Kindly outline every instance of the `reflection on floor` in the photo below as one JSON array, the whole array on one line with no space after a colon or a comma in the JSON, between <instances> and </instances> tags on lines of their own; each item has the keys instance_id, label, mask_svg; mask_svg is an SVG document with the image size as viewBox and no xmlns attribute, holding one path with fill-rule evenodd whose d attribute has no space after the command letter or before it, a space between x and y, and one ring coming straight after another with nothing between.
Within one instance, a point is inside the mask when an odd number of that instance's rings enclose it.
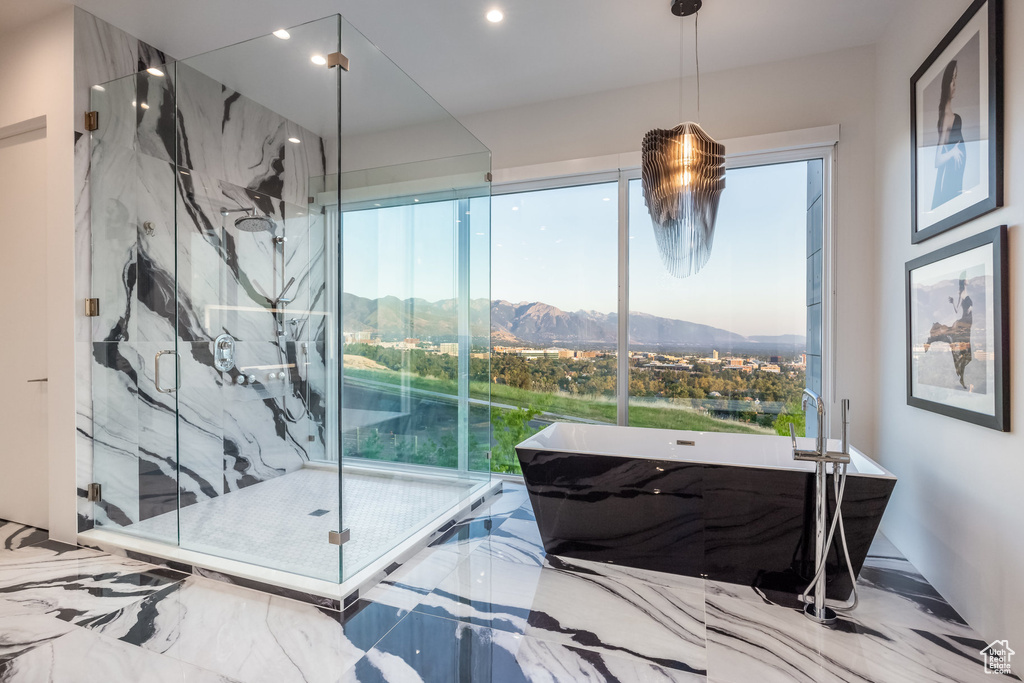
<instances>
[{"instance_id":1,"label":"reflection on floor","mask_svg":"<svg viewBox=\"0 0 1024 683\"><path fill-rule=\"evenodd\" d=\"M340 530L342 524L351 531L351 540L344 544L345 578L349 577L469 495L473 482L393 476L345 468L343 479L344 518L338 520L339 480L337 470L303 469L183 508L179 517L172 512L132 525L131 533L175 544L180 523L181 547L335 582L339 574L339 547L328 542L328 532Z\"/></svg>"},{"instance_id":2,"label":"reflection on floor","mask_svg":"<svg viewBox=\"0 0 1024 683\"><path fill-rule=\"evenodd\" d=\"M986 645L891 544L878 540L860 579L861 606L831 629L815 626L791 607L770 604L747 588L613 566L563 560L543 553L532 511L522 486L506 486L505 493L402 566L343 613L45 540L45 534L15 525L0 525L0 658L0 681L114 682L155 681L346 681L440 682L581 681L845 682L987 682L979 651Z\"/></svg>"}]
</instances>

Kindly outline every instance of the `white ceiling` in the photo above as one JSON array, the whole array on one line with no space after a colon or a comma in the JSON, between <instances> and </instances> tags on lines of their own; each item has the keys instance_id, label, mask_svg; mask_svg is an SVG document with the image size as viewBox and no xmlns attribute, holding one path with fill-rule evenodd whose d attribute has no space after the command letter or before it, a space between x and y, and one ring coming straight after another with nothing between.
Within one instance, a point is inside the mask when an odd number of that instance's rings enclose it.
<instances>
[{"instance_id":1,"label":"white ceiling","mask_svg":"<svg viewBox=\"0 0 1024 683\"><path fill-rule=\"evenodd\" d=\"M334 13L341 13L446 108L457 116L670 79L679 76L680 21L685 21L685 72L692 75L692 19L680 20L669 13L670 0L77 0L77 5L180 59ZM701 70L705 73L876 43L901 0L706 0L700 15ZM58 0L0 0L0 32L26 15L63 4ZM498 25L484 20L486 10L501 7L507 18Z\"/></svg>"}]
</instances>

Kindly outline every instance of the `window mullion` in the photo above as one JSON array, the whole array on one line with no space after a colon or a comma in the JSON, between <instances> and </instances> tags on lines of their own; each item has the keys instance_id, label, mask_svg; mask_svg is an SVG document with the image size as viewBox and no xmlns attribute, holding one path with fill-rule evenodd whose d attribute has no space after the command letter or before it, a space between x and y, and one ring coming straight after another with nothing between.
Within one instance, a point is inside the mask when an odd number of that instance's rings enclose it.
<instances>
[{"instance_id":1,"label":"window mullion","mask_svg":"<svg viewBox=\"0 0 1024 683\"><path fill-rule=\"evenodd\" d=\"M617 314L618 318L617 351L617 378L616 387L617 409L617 424L621 426L628 425L629 377L629 220L628 191L629 177L627 173L620 173L618 181L618 299Z\"/></svg>"}]
</instances>

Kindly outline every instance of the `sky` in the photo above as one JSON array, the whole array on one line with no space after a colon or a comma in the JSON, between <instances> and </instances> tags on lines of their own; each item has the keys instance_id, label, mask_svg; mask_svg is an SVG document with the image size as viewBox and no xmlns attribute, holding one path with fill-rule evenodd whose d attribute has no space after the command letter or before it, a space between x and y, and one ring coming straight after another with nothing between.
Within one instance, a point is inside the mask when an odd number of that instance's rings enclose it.
<instances>
[{"instance_id":1,"label":"sky","mask_svg":"<svg viewBox=\"0 0 1024 683\"><path fill-rule=\"evenodd\" d=\"M473 200L470 217L459 217L452 201L347 213L345 217L345 291L372 298L388 295L438 300L456 296L455 259L456 221L469 218L473 253L472 291L486 292L488 240L492 256L490 264L491 298L513 301L540 301L568 311L587 310L610 313L617 309L618 186L615 182L492 197L489 224L486 200ZM806 317L806 163L800 162L728 171L719 211L712 252L708 264L698 274L680 280L669 275L661 263L639 181L629 183L630 310L714 326L744 335L805 334Z\"/></svg>"}]
</instances>

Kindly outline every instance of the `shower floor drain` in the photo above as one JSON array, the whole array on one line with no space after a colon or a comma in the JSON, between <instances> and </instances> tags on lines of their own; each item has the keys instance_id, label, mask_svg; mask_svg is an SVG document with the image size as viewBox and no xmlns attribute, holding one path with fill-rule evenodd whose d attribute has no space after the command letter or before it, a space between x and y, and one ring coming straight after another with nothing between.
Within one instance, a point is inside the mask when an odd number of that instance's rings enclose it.
<instances>
[{"instance_id":1,"label":"shower floor drain","mask_svg":"<svg viewBox=\"0 0 1024 683\"><path fill-rule=\"evenodd\" d=\"M322 509L319 509L309 513L311 515L309 516L320 517L328 513L330 511Z\"/></svg>"}]
</instances>

